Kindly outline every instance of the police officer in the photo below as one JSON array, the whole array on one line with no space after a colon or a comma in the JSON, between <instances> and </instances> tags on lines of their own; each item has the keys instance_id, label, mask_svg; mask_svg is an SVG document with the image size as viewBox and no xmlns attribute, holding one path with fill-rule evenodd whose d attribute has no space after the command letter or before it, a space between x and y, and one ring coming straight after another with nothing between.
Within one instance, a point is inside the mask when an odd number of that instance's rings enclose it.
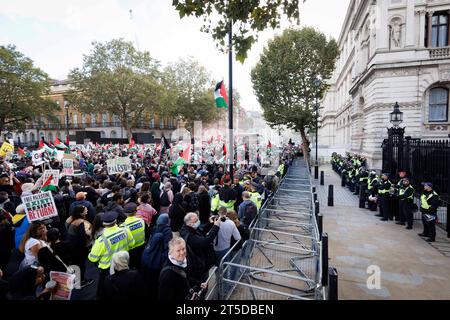
<instances>
[{"instance_id":1,"label":"police officer","mask_svg":"<svg viewBox=\"0 0 450 320\"><path fill-rule=\"evenodd\" d=\"M380 198L380 215L382 215L382 217L381 221L385 221L392 220L392 218L390 215L390 200L391 198L390 193L391 185L392 185L388 178L388 174L384 172L381 176L381 180L378 189L378 194Z\"/></svg>"},{"instance_id":2,"label":"police officer","mask_svg":"<svg viewBox=\"0 0 450 320\"><path fill-rule=\"evenodd\" d=\"M141 259L142 253L144 249L145 239L145 223L143 219L135 216L136 215L137 207L136 203L131 202L124 205L124 212L127 217L122 226L128 228L132 235L134 240L134 245L129 247L130 264L129 262L130 268L134 268L139 269L141 264Z\"/></svg>"},{"instance_id":3,"label":"police officer","mask_svg":"<svg viewBox=\"0 0 450 320\"><path fill-rule=\"evenodd\" d=\"M396 224L401 225L405 225L405 220L407 223L407 228L408 230L412 229L413 223L413 212L414 188L410 184L409 178L404 177L401 181L402 185L398 191L397 199L399 200L399 221L396 222Z\"/></svg>"},{"instance_id":4,"label":"police officer","mask_svg":"<svg viewBox=\"0 0 450 320\"><path fill-rule=\"evenodd\" d=\"M258 211L261 207L263 202L263 198L260 193L257 192L258 184L252 182L250 186L250 190L252 190L249 192L250 198L251 201L254 202L257 207Z\"/></svg>"},{"instance_id":5,"label":"police officer","mask_svg":"<svg viewBox=\"0 0 450 320\"><path fill-rule=\"evenodd\" d=\"M421 200L421 206L420 210L422 214L422 220L425 231L417 235L429 238L425 241L431 242L435 242L436 231L435 227L437 215L437 211L440 202L438 194L433 190L433 185L429 182L423 183L424 187L420 200Z\"/></svg>"},{"instance_id":6,"label":"police officer","mask_svg":"<svg viewBox=\"0 0 450 320\"><path fill-rule=\"evenodd\" d=\"M236 191L232 188L231 187L231 182L230 178L225 178L224 181L224 185L219 192L219 207L226 207L228 211L230 211L234 210L234 205L236 201L237 197L237 195Z\"/></svg>"},{"instance_id":7,"label":"police officer","mask_svg":"<svg viewBox=\"0 0 450 320\"><path fill-rule=\"evenodd\" d=\"M372 197L376 197L378 193L378 187L379 183L378 178L375 171L371 171L369 175L367 192L368 196L368 208L372 211L377 211L377 202L375 201L370 201L369 199L370 195ZM382 215L377 215L380 216Z\"/></svg>"},{"instance_id":8,"label":"police officer","mask_svg":"<svg viewBox=\"0 0 450 320\"><path fill-rule=\"evenodd\" d=\"M129 251L130 247L134 246L134 240L130 231L126 228L119 227L117 224L118 212L116 211L108 211L103 214L103 225L105 228L101 236L97 238L87 258L92 262L98 262L98 267L100 271L98 286L97 291L97 296L101 296L101 292L103 289L103 282L105 278L109 273L111 259L114 253L121 251Z\"/></svg>"},{"instance_id":9,"label":"police officer","mask_svg":"<svg viewBox=\"0 0 450 320\"><path fill-rule=\"evenodd\" d=\"M361 167L360 173L359 176L359 189L360 187L359 194L359 207L361 208L365 208L366 194L368 185L368 181L369 175L367 171L364 167Z\"/></svg>"}]
</instances>

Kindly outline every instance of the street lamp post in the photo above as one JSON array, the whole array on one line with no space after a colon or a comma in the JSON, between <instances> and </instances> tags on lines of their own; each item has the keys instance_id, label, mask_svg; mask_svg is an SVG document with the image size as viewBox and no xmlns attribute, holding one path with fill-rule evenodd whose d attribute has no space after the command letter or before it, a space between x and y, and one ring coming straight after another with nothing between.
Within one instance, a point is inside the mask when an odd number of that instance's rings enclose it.
<instances>
[{"instance_id":1,"label":"street lamp post","mask_svg":"<svg viewBox=\"0 0 450 320\"><path fill-rule=\"evenodd\" d=\"M66 142L69 141L69 114L68 112L69 106L67 101L64 101L64 107L66 111Z\"/></svg>"},{"instance_id":2,"label":"street lamp post","mask_svg":"<svg viewBox=\"0 0 450 320\"><path fill-rule=\"evenodd\" d=\"M399 104L396 102L394 106L394 110L390 114L390 120L392 127L388 129L388 138L384 145L386 148L386 152L383 152L383 171L388 172L392 175L396 175L397 171L406 169L404 163L404 156L403 152L404 138L405 128L401 128L400 125L403 121L403 114L400 110Z\"/></svg>"},{"instance_id":3,"label":"street lamp post","mask_svg":"<svg viewBox=\"0 0 450 320\"><path fill-rule=\"evenodd\" d=\"M321 82L320 78L316 77L314 80L315 90L316 88L315 95L315 132L315 158L316 164L315 162L314 177L316 179L318 179L318 173L319 169L318 164L319 166L318 159L318 121L319 113L318 115L319 109L318 99L319 93L319 87L320 89Z\"/></svg>"}]
</instances>

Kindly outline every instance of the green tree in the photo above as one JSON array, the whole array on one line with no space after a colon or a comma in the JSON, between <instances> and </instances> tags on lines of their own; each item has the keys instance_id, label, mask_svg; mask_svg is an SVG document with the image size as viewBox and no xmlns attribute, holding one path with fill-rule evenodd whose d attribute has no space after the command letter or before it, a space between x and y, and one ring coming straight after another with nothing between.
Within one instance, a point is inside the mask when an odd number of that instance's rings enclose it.
<instances>
[{"instance_id":1,"label":"green tree","mask_svg":"<svg viewBox=\"0 0 450 320\"><path fill-rule=\"evenodd\" d=\"M163 95L163 88L160 80L159 63L150 56L149 52L141 52L136 50L131 42L119 39L103 43L93 42L94 49L89 54L84 56L83 66L71 71L69 77L72 81L73 88L66 99L79 110L86 113L99 112L106 112L117 116L122 126L126 130L128 139L132 138L132 129L138 124L139 120L159 112Z\"/></svg>"},{"instance_id":2,"label":"green tree","mask_svg":"<svg viewBox=\"0 0 450 320\"><path fill-rule=\"evenodd\" d=\"M192 129L194 121L202 121L204 126L219 119L219 110L215 107L214 94L214 83L211 79L209 72L194 59L190 57L168 65L164 70L163 77L163 81L166 94L164 104L164 115L180 118L187 122L187 127Z\"/></svg>"},{"instance_id":3,"label":"green tree","mask_svg":"<svg viewBox=\"0 0 450 320\"><path fill-rule=\"evenodd\" d=\"M225 40L229 31L229 23L231 19L234 23L233 30L233 47L236 51L236 58L242 62L246 59L247 53L255 41L257 40L258 32L270 27L274 29L280 26L281 17L286 15L290 20L299 21L299 0L268 0L264 1L256 0L230 0L226 1L220 0L173 0L173 5L179 13L181 19L186 16L203 17L204 23L201 29L203 32L210 33L220 48L224 50L226 46Z\"/></svg>"},{"instance_id":4,"label":"green tree","mask_svg":"<svg viewBox=\"0 0 450 320\"><path fill-rule=\"evenodd\" d=\"M338 53L338 47L334 39L327 40L324 34L308 27L299 30L293 29L287 29L279 36L270 41L261 54L260 60L251 72L252 83L258 100L263 110L263 114L265 119L271 127L283 125L300 133L303 142L305 154L310 154L307 150L310 142L307 136L307 130L315 130L315 99L317 93L320 100L327 87L323 80L317 88L314 81L317 77L328 79L332 74Z\"/></svg>"},{"instance_id":5,"label":"green tree","mask_svg":"<svg viewBox=\"0 0 450 320\"><path fill-rule=\"evenodd\" d=\"M32 121L33 118L43 114L50 115L59 109L56 103L49 99L51 81L46 73L33 65L33 61L15 49L17 48L11 44L7 46L0 46L0 133L4 131L23 131L27 123Z\"/></svg>"}]
</instances>

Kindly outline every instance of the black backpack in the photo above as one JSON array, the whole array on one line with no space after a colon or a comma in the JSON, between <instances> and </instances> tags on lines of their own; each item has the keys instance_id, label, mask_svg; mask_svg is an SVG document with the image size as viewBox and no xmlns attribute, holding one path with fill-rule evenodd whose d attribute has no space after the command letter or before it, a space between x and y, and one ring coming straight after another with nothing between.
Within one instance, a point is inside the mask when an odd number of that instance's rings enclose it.
<instances>
[{"instance_id":1,"label":"black backpack","mask_svg":"<svg viewBox=\"0 0 450 320\"><path fill-rule=\"evenodd\" d=\"M168 192L166 191L165 190L161 196L160 201L160 205L166 207L171 205L170 200L169 202Z\"/></svg>"},{"instance_id":2,"label":"black backpack","mask_svg":"<svg viewBox=\"0 0 450 320\"><path fill-rule=\"evenodd\" d=\"M189 211L195 211L199 209L199 198L197 193L191 192L189 195L189 204L188 202L189 207Z\"/></svg>"},{"instance_id":3,"label":"black backpack","mask_svg":"<svg viewBox=\"0 0 450 320\"><path fill-rule=\"evenodd\" d=\"M247 204L245 208L244 219L243 218L244 225L249 226L250 226L251 223L255 218L257 214L258 210L256 205L252 202L251 202Z\"/></svg>"}]
</instances>

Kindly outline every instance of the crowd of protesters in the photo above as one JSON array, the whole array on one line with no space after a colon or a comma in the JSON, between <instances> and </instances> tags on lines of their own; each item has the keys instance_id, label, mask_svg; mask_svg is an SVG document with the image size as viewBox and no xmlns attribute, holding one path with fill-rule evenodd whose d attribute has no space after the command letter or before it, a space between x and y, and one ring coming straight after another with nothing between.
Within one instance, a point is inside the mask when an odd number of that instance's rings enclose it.
<instances>
[{"instance_id":1,"label":"crowd of protesters","mask_svg":"<svg viewBox=\"0 0 450 320\"><path fill-rule=\"evenodd\" d=\"M440 199L438 194L433 189L433 184L430 182L422 182L423 189L420 194L416 192L406 172L400 171L397 176L392 176L388 173L382 173L378 176L377 171L368 169L366 163L366 159L358 155L348 153L344 156L333 153L331 163L334 171L341 175L342 181L341 186L347 186L350 191L359 196L359 207L368 209L372 211L377 212L376 216L382 221L391 221L395 220L397 225L405 226L407 230L413 230L414 213L418 208L414 201L414 197L420 197L420 211L422 215L423 231L417 235L427 238L426 241L430 242L434 242L436 237L437 210L440 205Z\"/></svg>"},{"instance_id":2,"label":"crowd of protesters","mask_svg":"<svg viewBox=\"0 0 450 320\"><path fill-rule=\"evenodd\" d=\"M205 292L210 269L219 263L235 242L242 242L249 238L249 226L263 203L274 191L293 158L292 146L278 157L278 171L262 175L260 165L244 163L235 168L233 181L223 164L205 164L173 166L173 161L143 147L139 150L108 145L86 151L72 148L72 154L76 154L76 174L67 177L61 174L57 188L51 191L59 216L46 220L29 222L21 197L42 192L44 169L62 170L62 163L55 157L49 158L45 166L34 166L29 153L0 162L0 299L49 299L54 286L49 285L50 271L73 272L72 265L79 268L80 288L92 285L97 286L97 300L121 300L148 297L165 301L192 298L192 292ZM108 175L106 160L115 156L130 157L132 171ZM95 262L99 274L98 281L86 278L87 261Z\"/></svg>"}]
</instances>

